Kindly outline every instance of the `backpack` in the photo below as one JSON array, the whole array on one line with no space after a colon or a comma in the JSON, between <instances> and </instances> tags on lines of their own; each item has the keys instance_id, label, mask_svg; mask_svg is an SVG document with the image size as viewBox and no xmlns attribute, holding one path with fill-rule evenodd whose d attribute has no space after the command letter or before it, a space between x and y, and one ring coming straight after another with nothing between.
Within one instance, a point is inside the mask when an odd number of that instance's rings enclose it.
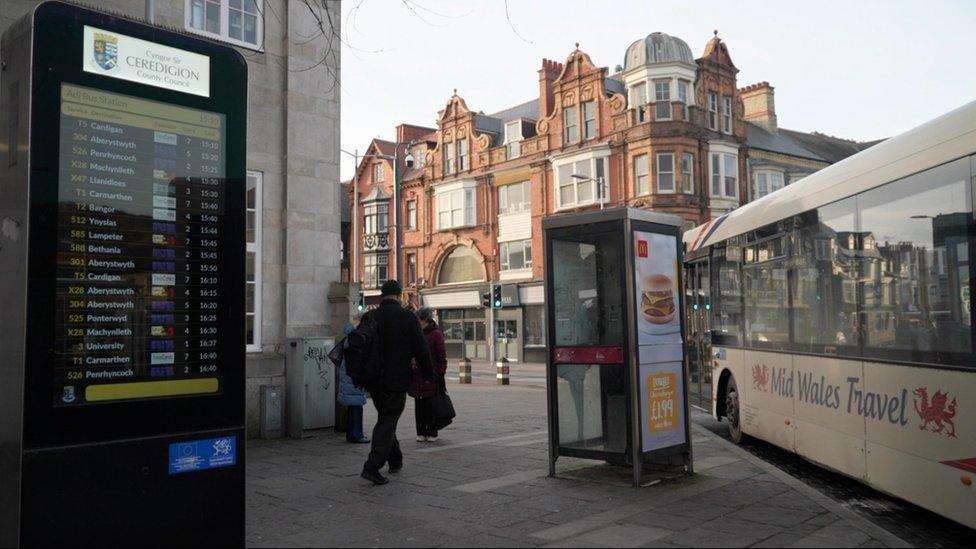
<instances>
[{"instance_id":1,"label":"backpack","mask_svg":"<svg viewBox=\"0 0 976 549\"><path fill-rule=\"evenodd\" d=\"M357 387L375 387L382 379L382 366L380 346L379 326L372 313L367 313L362 318L356 329L349 333L346 338L345 356L347 373Z\"/></svg>"}]
</instances>

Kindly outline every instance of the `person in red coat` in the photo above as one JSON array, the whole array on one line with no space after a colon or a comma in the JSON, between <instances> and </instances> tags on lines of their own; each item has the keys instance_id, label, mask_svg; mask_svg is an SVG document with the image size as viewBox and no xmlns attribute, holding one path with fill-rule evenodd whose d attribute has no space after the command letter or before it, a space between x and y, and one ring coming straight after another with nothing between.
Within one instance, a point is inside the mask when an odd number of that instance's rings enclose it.
<instances>
[{"instance_id":1,"label":"person in red coat","mask_svg":"<svg viewBox=\"0 0 976 549\"><path fill-rule=\"evenodd\" d=\"M447 367L446 349L443 333L434 320L431 309L424 307L417 312L429 350L435 377L433 381L424 380L418 367L414 367L409 393L415 400L415 411L418 442L436 441L438 434L435 422L434 397L441 393L446 392L446 385L445 378Z\"/></svg>"}]
</instances>

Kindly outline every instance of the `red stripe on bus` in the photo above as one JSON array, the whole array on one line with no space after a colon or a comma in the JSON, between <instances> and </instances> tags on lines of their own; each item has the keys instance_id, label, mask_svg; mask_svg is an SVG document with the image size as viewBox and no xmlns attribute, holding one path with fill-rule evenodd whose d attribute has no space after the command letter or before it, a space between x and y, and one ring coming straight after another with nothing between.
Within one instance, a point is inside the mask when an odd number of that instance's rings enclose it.
<instances>
[{"instance_id":1,"label":"red stripe on bus","mask_svg":"<svg viewBox=\"0 0 976 549\"><path fill-rule=\"evenodd\" d=\"M942 464L957 468L971 472L976 474L976 458L968 458L970 459L959 460L955 460L945 461L941 462Z\"/></svg>"},{"instance_id":2,"label":"red stripe on bus","mask_svg":"<svg viewBox=\"0 0 976 549\"><path fill-rule=\"evenodd\" d=\"M708 228L714 220L709 220L702 228L699 234L691 247L691 251L697 251L699 244L702 240L703 237L706 233Z\"/></svg>"}]
</instances>

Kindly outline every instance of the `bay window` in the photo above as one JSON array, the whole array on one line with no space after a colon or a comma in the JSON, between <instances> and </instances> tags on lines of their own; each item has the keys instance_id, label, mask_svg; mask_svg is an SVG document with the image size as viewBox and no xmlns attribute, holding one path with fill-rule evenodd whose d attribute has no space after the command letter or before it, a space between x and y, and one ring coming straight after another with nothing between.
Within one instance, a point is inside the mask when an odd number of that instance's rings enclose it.
<instances>
[{"instance_id":1,"label":"bay window","mask_svg":"<svg viewBox=\"0 0 976 549\"><path fill-rule=\"evenodd\" d=\"M499 214L512 214L530 210L530 183L526 181L520 183L510 184L498 187L498 192Z\"/></svg>"},{"instance_id":2,"label":"bay window","mask_svg":"<svg viewBox=\"0 0 976 549\"><path fill-rule=\"evenodd\" d=\"M674 155L670 153L657 154L656 161L657 181L659 193L672 193L675 191L674 170Z\"/></svg>"},{"instance_id":3,"label":"bay window","mask_svg":"<svg viewBox=\"0 0 976 549\"><path fill-rule=\"evenodd\" d=\"M672 116L671 111L670 80L654 80L655 94L655 120L670 120Z\"/></svg>"},{"instance_id":4,"label":"bay window","mask_svg":"<svg viewBox=\"0 0 976 549\"><path fill-rule=\"evenodd\" d=\"M688 120L688 94L689 82L685 80L678 79L677 84L678 100L682 103L683 115L683 120Z\"/></svg>"},{"instance_id":5,"label":"bay window","mask_svg":"<svg viewBox=\"0 0 976 549\"><path fill-rule=\"evenodd\" d=\"M648 156L645 154L634 157L634 170L635 194L639 196L648 194L650 190L648 180Z\"/></svg>"},{"instance_id":6,"label":"bay window","mask_svg":"<svg viewBox=\"0 0 976 549\"><path fill-rule=\"evenodd\" d=\"M637 123L646 121L645 108L647 101L646 84L642 82L635 85L630 88L630 103L636 110Z\"/></svg>"},{"instance_id":7,"label":"bay window","mask_svg":"<svg viewBox=\"0 0 976 549\"><path fill-rule=\"evenodd\" d=\"M689 194L694 194L694 155L691 153L684 153L682 159L682 188L684 193Z\"/></svg>"},{"instance_id":8,"label":"bay window","mask_svg":"<svg viewBox=\"0 0 976 549\"><path fill-rule=\"evenodd\" d=\"M711 186L711 193L713 197L732 198L738 198L738 166L737 155L726 153L712 153L710 156Z\"/></svg>"},{"instance_id":9,"label":"bay window","mask_svg":"<svg viewBox=\"0 0 976 549\"><path fill-rule=\"evenodd\" d=\"M730 197L738 197L738 169L737 156L726 154L723 157L723 173L725 196Z\"/></svg>"},{"instance_id":10,"label":"bay window","mask_svg":"<svg viewBox=\"0 0 976 549\"><path fill-rule=\"evenodd\" d=\"M513 270L528 269L532 267L532 251L531 240L522 240L524 241L501 242L499 245L500 271L506 271Z\"/></svg>"},{"instance_id":11,"label":"bay window","mask_svg":"<svg viewBox=\"0 0 976 549\"><path fill-rule=\"evenodd\" d=\"M437 226L438 230L454 229L464 227L469 227L475 225L475 196L474 181L452 184L448 187L435 189L435 196L438 222Z\"/></svg>"},{"instance_id":12,"label":"bay window","mask_svg":"<svg viewBox=\"0 0 976 549\"><path fill-rule=\"evenodd\" d=\"M606 197L606 186L605 169L606 157L599 157L567 162L556 166L557 183L556 194L557 208L564 208L580 206L594 203Z\"/></svg>"},{"instance_id":13,"label":"bay window","mask_svg":"<svg viewBox=\"0 0 976 549\"><path fill-rule=\"evenodd\" d=\"M388 228L388 223L389 205L385 203L380 204L370 204L364 206L364 234L374 234L385 233Z\"/></svg>"}]
</instances>

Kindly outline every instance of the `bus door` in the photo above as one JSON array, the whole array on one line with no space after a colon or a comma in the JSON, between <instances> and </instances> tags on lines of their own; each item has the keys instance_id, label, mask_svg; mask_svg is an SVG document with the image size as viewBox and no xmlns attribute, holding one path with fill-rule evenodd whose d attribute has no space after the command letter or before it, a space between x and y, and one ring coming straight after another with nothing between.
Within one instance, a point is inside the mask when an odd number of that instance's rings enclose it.
<instances>
[{"instance_id":1,"label":"bus door","mask_svg":"<svg viewBox=\"0 0 976 549\"><path fill-rule=\"evenodd\" d=\"M707 258L687 264L685 278L687 339L689 363L689 396L691 404L696 405L710 411L712 395L711 338L710 315L711 311L710 294L709 261Z\"/></svg>"}]
</instances>

